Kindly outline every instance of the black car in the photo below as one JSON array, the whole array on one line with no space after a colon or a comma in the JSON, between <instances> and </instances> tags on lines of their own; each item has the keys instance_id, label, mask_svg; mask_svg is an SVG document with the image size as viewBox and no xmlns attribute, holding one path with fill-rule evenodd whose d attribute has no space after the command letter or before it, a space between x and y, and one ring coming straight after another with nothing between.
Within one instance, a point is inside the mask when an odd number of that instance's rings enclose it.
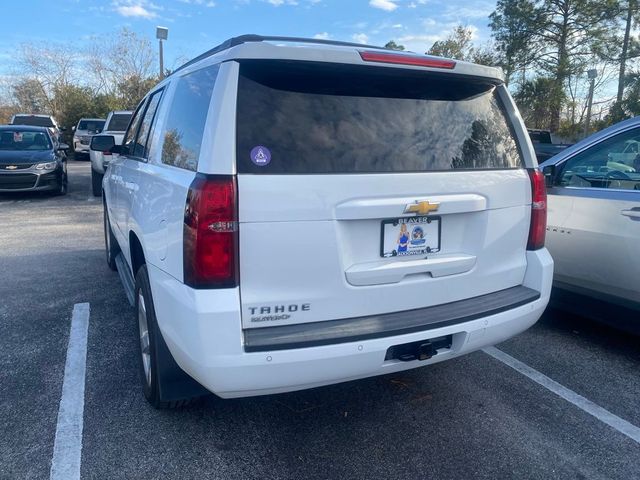
<instances>
[{"instance_id":1,"label":"black car","mask_svg":"<svg viewBox=\"0 0 640 480\"><path fill-rule=\"evenodd\" d=\"M66 151L69 147L65 144L53 140L48 129L44 127L6 125L0 127L0 192L9 192L50 191L55 194L64 195L67 191L67 182Z\"/></svg>"}]
</instances>

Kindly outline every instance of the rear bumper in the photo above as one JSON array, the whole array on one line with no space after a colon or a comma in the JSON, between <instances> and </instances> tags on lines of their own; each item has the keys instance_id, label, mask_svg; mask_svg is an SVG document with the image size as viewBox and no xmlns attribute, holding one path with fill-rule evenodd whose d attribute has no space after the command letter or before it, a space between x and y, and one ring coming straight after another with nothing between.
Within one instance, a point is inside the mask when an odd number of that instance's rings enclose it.
<instances>
[{"instance_id":1,"label":"rear bumper","mask_svg":"<svg viewBox=\"0 0 640 480\"><path fill-rule=\"evenodd\" d=\"M519 306L468 321L396 335L301 348L253 352L246 351L239 310L240 299L238 289L227 289L214 292L193 290L155 267L149 265L149 272L159 326L169 349L180 367L210 391L224 398L241 397L291 391L395 372L440 362L501 342L527 329L538 320L549 300L553 271L553 262L546 249L527 253L528 264L523 286L541 293L537 299ZM385 360L386 353L391 346L429 339L448 335L452 335L452 345L426 361L413 361Z\"/></svg>"}]
</instances>

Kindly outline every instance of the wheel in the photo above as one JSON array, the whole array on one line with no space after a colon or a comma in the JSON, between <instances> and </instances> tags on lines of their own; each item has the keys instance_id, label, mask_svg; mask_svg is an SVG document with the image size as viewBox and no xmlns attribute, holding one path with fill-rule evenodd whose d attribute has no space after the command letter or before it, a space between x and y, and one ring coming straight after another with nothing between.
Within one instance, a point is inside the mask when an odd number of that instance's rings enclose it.
<instances>
[{"instance_id":1,"label":"wheel","mask_svg":"<svg viewBox=\"0 0 640 480\"><path fill-rule=\"evenodd\" d=\"M178 392L170 402L162 399L161 391L163 390L160 385L161 379L172 377L172 367L167 362L168 351L160 332L157 323L152 295L146 265L142 265L137 272L135 279L135 304L138 327L140 349L139 358L139 369L145 398L154 408L161 409L177 408L189 405L198 399L198 395L187 389ZM187 375L180 371L179 377ZM175 362L171 357L171 362ZM173 368L178 368L176 364ZM162 357L164 351L164 360Z\"/></svg>"},{"instance_id":2,"label":"wheel","mask_svg":"<svg viewBox=\"0 0 640 480\"><path fill-rule=\"evenodd\" d=\"M114 236L110 225L106 203L107 202L103 202L103 217L104 229L105 245L107 264L111 270L116 271L117 269L115 258L119 254L120 250L118 243Z\"/></svg>"},{"instance_id":3,"label":"wheel","mask_svg":"<svg viewBox=\"0 0 640 480\"><path fill-rule=\"evenodd\" d=\"M92 192L95 197L98 197L102 195L102 181L104 175L95 171L92 167L91 172L92 188Z\"/></svg>"},{"instance_id":4,"label":"wheel","mask_svg":"<svg viewBox=\"0 0 640 480\"><path fill-rule=\"evenodd\" d=\"M68 188L68 178L66 168L63 171L59 187L54 192L53 190L53 195L58 196L62 196L67 194Z\"/></svg>"}]
</instances>

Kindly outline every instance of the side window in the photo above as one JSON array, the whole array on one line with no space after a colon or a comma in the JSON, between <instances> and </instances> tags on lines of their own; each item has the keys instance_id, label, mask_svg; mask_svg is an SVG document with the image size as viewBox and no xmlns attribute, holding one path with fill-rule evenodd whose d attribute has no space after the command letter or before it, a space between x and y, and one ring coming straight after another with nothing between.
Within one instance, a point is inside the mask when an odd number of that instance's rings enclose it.
<instances>
[{"instance_id":1,"label":"side window","mask_svg":"<svg viewBox=\"0 0 640 480\"><path fill-rule=\"evenodd\" d=\"M139 105L136 110L123 139L123 154L127 155L131 154L134 144L134 140L143 116L144 108L147 99L145 98Z\"/></svg>"},{"instance_id":2,"label":"side window","mask_svg":"<svg viewBox=\"0 0 640 480\"><path fill-rule=\"evenodd\" d=\"M601 142L576 155L565 162L560 176L559 185L567 187L582 188L596 188L634 190L640 190L640 156L637 151L640 143L640 127L608 139Z\"/></svg>"},{"instance_id":3,"label":"side window","mask_svg":"<svg viewBox=\"0 0 640 480\"><path fill-rule=\"evenodd\" d=\"M216 65L207 67L184 76L178 80L167 117L160 133L162 148L161 160L164 164L195 171L197 166L204 129L210 102L219 67Z\"/></svg>"},{"instance_id":4,"label":"side window","mask_svg":"<svg viewBox=\"0 0 640 480\"><path fill-rule=\"evenodd\" d=\"M146 109L141 121L140 126L133 148L132 155L136 157L147 158L148 150L148 142L151 125L158 107L162 95L163 89L155 92L151 95L147 104Z\"/></svg>"}]
</instances>

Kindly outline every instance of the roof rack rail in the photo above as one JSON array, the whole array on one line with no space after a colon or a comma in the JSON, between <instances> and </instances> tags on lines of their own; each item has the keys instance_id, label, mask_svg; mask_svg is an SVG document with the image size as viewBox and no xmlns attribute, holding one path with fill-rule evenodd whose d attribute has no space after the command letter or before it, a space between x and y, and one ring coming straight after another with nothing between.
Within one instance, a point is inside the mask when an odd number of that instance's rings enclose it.
<instances>
[{"instance_id":1,"label":"roof rack rail","mask_svg":"<svg viewBox=\"0 0 640 480\"><path fill-rule=\"evenodd\" d=\"M320 39L314 39L299 37L273 36L265 36L254 34L246 34L239 36L230 38L219 45L205 52L182 65L172 72L172 74L199 61L220 52L245 43L272 41L278 41L296 43L300 43L319 44L337 46L343 46L383 50L389 50L384 47L348 42Z\"/></svg>"}]
</instances>

